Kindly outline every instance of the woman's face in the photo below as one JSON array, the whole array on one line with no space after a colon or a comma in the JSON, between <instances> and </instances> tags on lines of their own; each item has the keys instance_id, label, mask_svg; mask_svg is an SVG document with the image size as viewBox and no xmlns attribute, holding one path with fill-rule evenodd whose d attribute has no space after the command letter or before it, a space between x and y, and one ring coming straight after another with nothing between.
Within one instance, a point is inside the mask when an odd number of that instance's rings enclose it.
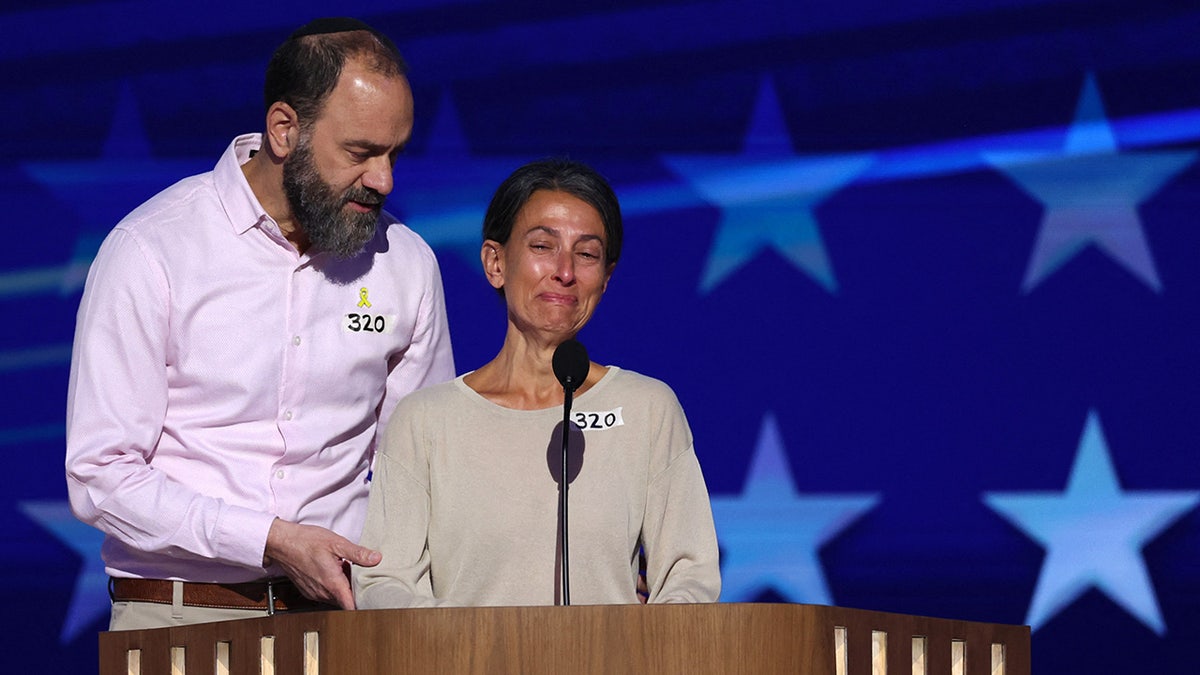
<instances>
[{"instance_id":1,"label":"woman's face","mask_svg":"<svg viewBox=\"0 0 1200 675\"><path fill-rule=\"evenodd\" d=\"M504 246L490 240L484 243L483 258L485 271L492 286L504 289L510 320L520 332L541 334L544 339L559 342L575 334L587 323L605 290L612 268L605 259L606 235L600 216L592 206L568 193L548 190L537 190L518 214L508 241Z\"/></svg>"}]
</instances>

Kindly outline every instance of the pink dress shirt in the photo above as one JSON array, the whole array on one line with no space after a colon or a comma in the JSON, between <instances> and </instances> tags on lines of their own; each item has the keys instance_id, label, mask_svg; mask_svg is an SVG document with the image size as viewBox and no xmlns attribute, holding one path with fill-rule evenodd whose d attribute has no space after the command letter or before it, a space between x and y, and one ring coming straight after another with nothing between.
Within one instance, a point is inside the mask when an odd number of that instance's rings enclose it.
<instances>
[{"instance_id":1,"label":"pink dress shirt","mask_svg":"<svg viewBox=\"0 0 1200 675\"><path fill-rule=\"evenodd\" d=\"M134 210L108 235L90 269L78 314L68 393L66 472L70 501L76 516L106 533L102 552L109 575L211 582L241 582L279 573L261 566L267 534L274 518L322 526L357 542L365 516L369 470L377 440L399 398L425 385L452 379L454 369L439 268L432 250L417 235L386 213L365 253L344 262L322 253L299 255L256 199L239 168L262 141L257 133L235 138L212 172L184 179Z\"/></svg>"}]
</instances>

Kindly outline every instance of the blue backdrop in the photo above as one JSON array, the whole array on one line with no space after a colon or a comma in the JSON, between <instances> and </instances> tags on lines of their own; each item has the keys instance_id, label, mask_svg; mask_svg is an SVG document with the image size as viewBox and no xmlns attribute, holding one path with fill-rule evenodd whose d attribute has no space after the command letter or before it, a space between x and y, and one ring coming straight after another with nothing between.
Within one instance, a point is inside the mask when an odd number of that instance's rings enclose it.
<instances>
[{"instance_id":1,"label":"blue backdrop","mask_svg":"<svg viewBox=\"0 0 1200 675\"><path fill-rule=\"evenodd\" d=\"M502 338L504 312L478 270L478 224L492 189L517 164L560 153L591 162L612 179L627 215L626 252L584 340L595 359L657 376L675 387L688 413L713 500L722 550L726 601L789 601L1031 625L1036 673L1193 673L1200 626L1200 241L1200 7L1184 2L1069 0L794 0L790 2L609 0L598 4L437 0L280 3L8 0L0 12L0 213L9 250L0 266L0 373L6 405L0 407L0 486L3 671L32 673L47 653L67 671L92 671L107 609L98 533L74 521L65 505L63 420L70 345L82 280L100 239L125 212L180 177L209 169L234 134L262 128L261 75L272 48L301 22L328 13L358 15L392 35L411 63L418 122L388 207L426 237L442 261L459 370L474 368L493 356Z\"/></svg>"}]
</instances>

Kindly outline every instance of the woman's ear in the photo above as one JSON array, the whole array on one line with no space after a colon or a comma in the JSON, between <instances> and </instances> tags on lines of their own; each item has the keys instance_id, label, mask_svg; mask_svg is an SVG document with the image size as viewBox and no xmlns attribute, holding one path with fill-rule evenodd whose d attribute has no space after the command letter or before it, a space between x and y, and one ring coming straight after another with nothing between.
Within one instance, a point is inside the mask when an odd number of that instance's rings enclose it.
<instances>
[{"instance_id":1,"label":"woman's ear","mask_svg":"<svg viewBox=\"0 0 1200 675\"><path fill-rule=\"evenodd\" d=\"M503 260L504 246L493 240L485 240L481 248L481 262L485 276L493 288L499 289L504 286L504 264Z\"/></svg>"},{"instance_id":2,"label":"woman's ear","mask_svg":"<svg viewBox=\"0 0 1200 675\"><path fill-rule=\"evenodd\" d=\"M616 264L615 262L608 265L606 271L604 282L602 288L602 294L606 292L608 283L611 279L613 273L615 269Z\"/></svg>"},{"instance_id":3,"label":"woman's ear","mask_svg":"<svg viewBox=\"0 0 1200 675\"><path fill-rule=\"evenodd\" d=\"M298 116L296 112L289 104L279 101L272 104L268 109L266 119L266 137L263 144L269 144L271 153L278 158L286 158L295 148L299 141L300 127Z\"/></svg>"}]
</instances>

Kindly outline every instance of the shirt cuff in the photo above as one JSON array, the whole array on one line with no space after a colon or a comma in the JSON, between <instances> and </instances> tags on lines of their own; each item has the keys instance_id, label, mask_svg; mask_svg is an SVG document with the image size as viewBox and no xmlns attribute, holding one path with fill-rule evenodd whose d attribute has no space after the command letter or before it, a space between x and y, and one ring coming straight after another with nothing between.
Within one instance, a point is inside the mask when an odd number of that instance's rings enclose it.
<instances>
[{"instance_id":1,"label":"shirt cuff","mask_svg":"<svg viewBox=\"0 0 1200 675\"><path fill-rule=\"evenodd\" d=\"M227 506L218 521L216 535L218 557L252 568L262 568L268 533L276 515L239 507Z\"/></svg>"}]
</instances>

